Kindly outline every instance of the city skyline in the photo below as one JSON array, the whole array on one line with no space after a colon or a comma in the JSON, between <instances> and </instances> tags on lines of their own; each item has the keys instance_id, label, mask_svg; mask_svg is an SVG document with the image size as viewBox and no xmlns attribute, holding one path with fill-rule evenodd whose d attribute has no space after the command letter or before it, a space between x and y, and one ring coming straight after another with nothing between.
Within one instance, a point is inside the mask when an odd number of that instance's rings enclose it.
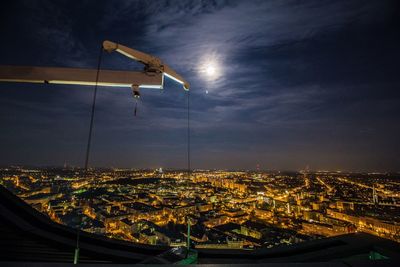
<instances>
[{"instance_id":1,"label":"city skyline","mask_svg":"<svg viewBox=\"0 0 400 267\"><path fill-rule=\"evenodd\" d=\"M287 173L293 172L293 173L305 171L313 172L342 173L365 174L394 174L392 175L400 174L400 172L395 170L378 171L358 170L332 169L314 169L307 165L302 168L296 169L283 169L263 168L257 165L252 168L192 168L188 169L187 166L179 167L158 166L142 167L116 166L89 166L87 170L155 170L160 169L171 171L184 171L188 172L199 171L234 171L259 172L278 172ZM62 165L41 165L19 164L0 165L0 168L4 169L23 168L27 169L31 168L33 169L40 168L78 170L85 170L84 166L79 165L70 165L66 162Z\"/></svg>"},{"instance_id":2,"label":"city skyline","mask_svg":"<svg viewBox=\"0 0 400 267\"><path fill-rule=\"evenodd\" d=\"M101 170L92 170L61 168L34 168L30 169L14 167L0 170L0 189L6 188L52 221L93 234L135 243L176 247L187 246L186 239L188 231L187 225L190 224L190 242L195 249L251 249L281 247L319 239L353 235L361 232L400 242L400 213L399 174L368 174L339 172L317 172L306 170L299 172L286 172L203 170L194 170L189 177L186 171L158 169L150 170L129 170L125 169Z\"/></svg>"},{"instance_id":3,"label":"city skyline","mask_svg":"<svg viewBox=\"0 0 400 267\"><path fill-rule=\"evenodd\" d=\"M3 41L0 47L0 65L32 65L95 68L101 41L108 39L160 57L185 77L192 85L190 95L191 169L255 169L300 170L309 165L311 169L376 172L398 172L400 164L400 123L400 80L396 67L400 60L399 7L397 1L337 1L330 3L315 1L300 2L296 1L182 1L172 4L167 1L148 2L144 1L87 1L74 6L64 2L43 1L39 2L14 1L4 5L1 11ZM187 93L167 79L163 91L142 90L136 117L130 90L119 88L99 88L89 167L170 168L185 169L187 165ZM66 162L72 166L84 166L84 162L93 87L0 83L2 97L0 101L1 144L0 165L61 166ZM134 70L142 67L118 55L105 54L102 64L103 69Z\"/></svg>"}]
</instances>

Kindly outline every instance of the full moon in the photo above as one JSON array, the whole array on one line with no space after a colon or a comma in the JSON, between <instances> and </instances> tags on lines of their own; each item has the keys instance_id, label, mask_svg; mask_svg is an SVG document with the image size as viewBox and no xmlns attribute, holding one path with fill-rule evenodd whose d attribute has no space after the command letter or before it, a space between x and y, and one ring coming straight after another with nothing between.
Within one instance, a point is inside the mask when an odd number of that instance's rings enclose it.
<instances>
[{"instance_id":1,"label":"full moon","mask_svg":"<svg viewBox=\"0 0 400 267\"><path fill-rule=\"evenodd\" d=\"M212 57L212 58L203 59L202 61L203 61L200 66L199 73L200 74L204 77L203 78L210 82L217 80L221 75L221 70L220 65L217 59Z\"/></svg>"},{"instance_id":2,"label":"full moon","mask_svg":"<svg viewBox=\"0 0 400 267\"><path fill-rule=\"evenodd\" d=\"M205 71L208 76L213 77L216 73L216 68L213 64L209 64L206 68L206 70Z\"/></svg>"}]
</instances>

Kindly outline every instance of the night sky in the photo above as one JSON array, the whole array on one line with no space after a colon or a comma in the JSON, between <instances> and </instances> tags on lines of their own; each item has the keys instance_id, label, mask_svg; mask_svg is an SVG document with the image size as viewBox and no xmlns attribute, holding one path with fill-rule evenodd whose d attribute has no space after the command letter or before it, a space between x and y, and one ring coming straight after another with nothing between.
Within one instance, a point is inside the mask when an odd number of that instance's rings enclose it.
<instances>
[{"instance_id":1,"label":"night sky","mask_svg":"<svg viewBox=\"0 0 400 267\"><path fill-rule=\"evenodd\" d=\"M349 1L94 1L27 1L2 2L0 18L0 64L96 68L98 54L102 41L107 39L158 56L190 82L192 168L256 169L257 164L263 169L298 170L303 168L360 171L400 171L400 14L398 1ZM134 116L134 102L130 89L100 87L96 110L90 166L105 167L158 167L185 168L187 163L187 94L178 83L167 80L163 91L142 89L137 116ZM83 167L89 125L93 86L82 86L0 83L0 165L18 164L43 166L68 164ZM103 55L103 69L134 70L142 69L141 65L117 53Z\"/></svg>"}]
</instances>

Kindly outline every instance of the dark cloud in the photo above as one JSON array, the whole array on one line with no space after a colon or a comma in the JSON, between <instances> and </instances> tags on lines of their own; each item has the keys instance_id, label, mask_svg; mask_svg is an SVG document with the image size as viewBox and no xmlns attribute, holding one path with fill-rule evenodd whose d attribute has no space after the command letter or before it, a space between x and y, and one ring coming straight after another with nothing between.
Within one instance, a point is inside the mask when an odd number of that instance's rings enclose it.
<instances>
[{"instance_id":1,"label":"dark cloud","mask_svg":"<svg viewBox=\"0 0 400 267\"><path fill-rule=\"evenodd\" d=\"M398 136L400 132L399 121L400 103L398 70L396 66L400 59L399 12L397 1L286 1L80 1L80 5L73 5L68 1L15 1L2 10L2 30L5 41L0 52L1 64L48 65L95 67L101 40L108 39L157 55L189 80L192 86L191 99L193 166L216 168L253 168L258 163L265 168L296 169L306 165L323 169L378 170L398 170L400 161ZM100 88L94 137L92 164L100 166L169 167L183 167L186 163L186 94L179 85L167 80L164 92L143 90L137 118L133 116L133 103L129 90L114 88ZM4 153L0 163L62 164L65 160L81 166L85 145L89 116L92 88L75 86L15 85L2 84L1 119L5 130L0 133ZM111 69L133 69L141 66L119 55L104 55L103 67ZM204 68L211 62L217 64L218 73L213 79L204 75Z\"/></svg>"}]
</instances>

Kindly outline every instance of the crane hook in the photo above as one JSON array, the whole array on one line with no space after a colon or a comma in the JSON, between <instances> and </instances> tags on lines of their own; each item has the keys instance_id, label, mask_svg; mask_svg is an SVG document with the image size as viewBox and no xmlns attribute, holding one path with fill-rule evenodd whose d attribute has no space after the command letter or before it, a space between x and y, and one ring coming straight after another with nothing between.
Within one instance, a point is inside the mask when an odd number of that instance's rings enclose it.
<instances>
[{"instance_id":1,"label":"crane hook","mask_svg":"<svg viewBox=\"0 0 400 267\"><path fill-rule=\"evenodd\" d=\"M138 85L132 85L132 90L133 96L135 100L135 105L134 114L135 118L137 114L137 109L138 99L140 98L140 94L139 87Z\"/></svg>"}]
</instances>

